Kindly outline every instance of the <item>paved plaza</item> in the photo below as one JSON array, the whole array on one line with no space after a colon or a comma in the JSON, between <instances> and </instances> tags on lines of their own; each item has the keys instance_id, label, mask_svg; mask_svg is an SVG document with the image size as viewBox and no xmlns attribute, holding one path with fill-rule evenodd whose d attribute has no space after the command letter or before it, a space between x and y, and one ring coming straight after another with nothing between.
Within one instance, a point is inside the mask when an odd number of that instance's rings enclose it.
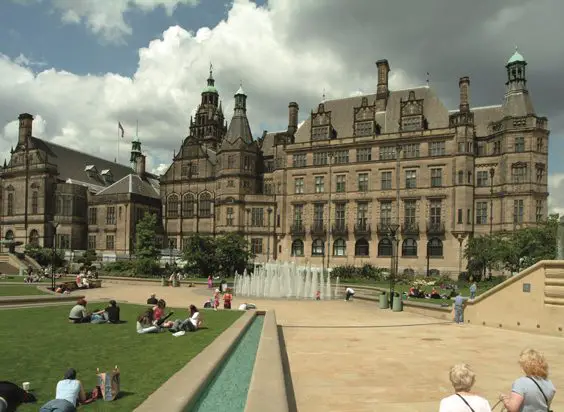
<instances>
[{"instance_id":1,"label":"paved plaza","mask_svg":"<svg viewBox=\"0 0 564 412\"><path fill-rule=\"evenodd\" d=\"M520 351L526 347L533 347L546 353L551 369L551 377L557 389L564 387L564 347L562 338L538 335L470 325L461 326L404 312L398 313L378 309L377 304L360 301L301 301L244 299L234 298L234 308L243 302L254 302L259 309L274 309L285 340L297 408L299 412L356 411L437 411L440 399L453 392L447 374L452 363L466 362L472 365L477 375L475 391L486 397L493 406L500 391L509 392L513 380L521 374L517 361ZM114 298L118 301L143 304L151 293L155 293L172 307L186 307L193 303L200 307L210 294L206 288L175 288L156 286L106 283L104 288L88 290L85 294L89 300ZM564 395L557 393L553 406L554 411L564 408Z\"/></svg>"}]
</instances>

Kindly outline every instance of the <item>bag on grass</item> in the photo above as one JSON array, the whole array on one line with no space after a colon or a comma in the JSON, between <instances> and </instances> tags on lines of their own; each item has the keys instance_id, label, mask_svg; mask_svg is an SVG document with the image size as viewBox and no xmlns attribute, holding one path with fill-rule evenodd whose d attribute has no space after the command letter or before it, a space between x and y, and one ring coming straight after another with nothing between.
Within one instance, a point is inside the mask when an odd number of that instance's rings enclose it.
<instances>
[{"instance_id":1,"label":"bag on grass","mask_svg":"<svg viewBox=\"0 0 564 412\"><path fill-rule=\"evenodd\" d=\"M105 401L111 401L116 399L119 394L120 390L120 371L116 365L111 372L105 372L101 373L97 369L97 379L98 383L97 385L100 389L102 397Z\"/></svg>"}]
</instances>

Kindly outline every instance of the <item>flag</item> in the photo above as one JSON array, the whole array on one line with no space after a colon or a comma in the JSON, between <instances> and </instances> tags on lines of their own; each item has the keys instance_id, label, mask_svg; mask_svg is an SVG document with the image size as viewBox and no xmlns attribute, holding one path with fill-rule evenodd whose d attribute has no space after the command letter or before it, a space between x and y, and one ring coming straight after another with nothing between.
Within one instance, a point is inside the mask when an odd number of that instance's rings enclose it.
<instances>
[{"instance_id":1,"label":"flag","mask_svg":"<svg viewBox=\"0 0 564 412\"><path fill-rule=\"evenodd\" d=\"M118 129L121 134L121 138L125 137L124 136L124 129L121 123L122 122L118 122Z\"/></svg>"}]
</instances>

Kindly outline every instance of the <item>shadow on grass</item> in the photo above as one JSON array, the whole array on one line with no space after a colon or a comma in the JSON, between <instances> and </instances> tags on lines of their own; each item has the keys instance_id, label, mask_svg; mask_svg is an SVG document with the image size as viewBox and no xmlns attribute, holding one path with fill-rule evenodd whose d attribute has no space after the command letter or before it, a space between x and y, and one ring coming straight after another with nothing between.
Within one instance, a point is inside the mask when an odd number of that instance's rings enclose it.
<instances>
[{"instance_id":1,"label":"shadow on grass","mask_svg":"<svg viewBox=\"0 0 564 412\"><path fill-rule=\"evenodd\" d=\"M283 327L281 326L277 326L278 332L279 343L281 351L282 363L285 380L285 384L287 397L288 401L289 412L298 412L295 395L289 362L284 336Z\"/></svg>"},{"instance_id":2,"label":"shadow on grass","mask_svg":"<svg viewBox=\"0 0 564 412\"><path fill-rule=\"evenodd\" d=\"M121 390L116 398L116 400L117 400L133 395L135 395L135 392L122 391Z\"/></svg>"}]
</instances>

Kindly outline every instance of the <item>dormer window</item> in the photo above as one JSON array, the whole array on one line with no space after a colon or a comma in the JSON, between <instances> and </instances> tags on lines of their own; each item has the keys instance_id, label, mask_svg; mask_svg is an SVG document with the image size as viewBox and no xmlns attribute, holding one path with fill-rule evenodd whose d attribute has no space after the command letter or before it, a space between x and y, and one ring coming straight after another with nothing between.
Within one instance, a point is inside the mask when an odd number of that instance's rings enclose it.
<instances>
[{"instance_id":1,"label":"dormer window","mask_svg":"<svg viewBox=\"0 0 564 412\"><path fill-rule=\"evenodd\" d=\"M329 137L329 127L327 126L323 126L321 127L316 127L312 128L312 140L321 140L328 139Z\"/></svg>"},{"instance_id":2,"label":"dormer window","mask_svg":"<svg viewBox=\"0 0 564 412\"><path fill-rule=\"evenodd\" d=\"M100 174L106 184L110 184L114 182L114 180L113 175L109 169L104 169L106 170L102 170Z\"/></svg>"},{"instance_id":3,"label":"dormer window","mask_svg":"<svg viewBox=\"0 0 564 412\"><path fill-rule=\"evenodd\" d=\"M93 178L97 176L98 174L97 168L93 165L87 165L84 170L90 178Z\"/></svg>"},{"instance_id":4,"label":"dormer window","mask_svg":"<svg viewBox=\"0 0 564 412\"><path fill-rule=\"evenodd\" d=\"M355 125L355 136L370 136L373 134L374 128L374 122L372 121L368 121L366 122L357 122Z\"/></svg>"}]
</instances>

